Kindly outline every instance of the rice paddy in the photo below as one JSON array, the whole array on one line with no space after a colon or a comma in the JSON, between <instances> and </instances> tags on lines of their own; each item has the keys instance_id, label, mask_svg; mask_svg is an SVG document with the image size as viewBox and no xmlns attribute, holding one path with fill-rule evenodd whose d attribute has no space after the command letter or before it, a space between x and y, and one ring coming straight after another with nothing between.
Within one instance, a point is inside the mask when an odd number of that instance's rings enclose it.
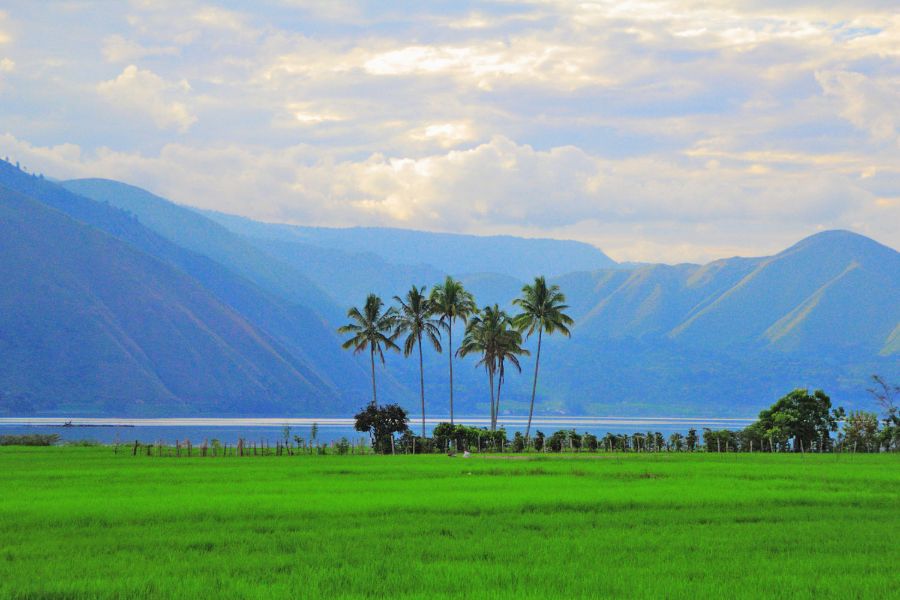
<instances>
[{"instance_id":1,"label":"rice paddy","mask_svg":"<svg viewBox=\"0 0 900 600\"><path fill-rule=\"evenodd\" d=\"M619 454L420 456L145 457L101 447L1 448L0 456L0 598L159 598L163 597L318 598L808 597L889 597L897 593L896 567L900 554L900 455L680 454Z\"/></svg>"}]
</instances>

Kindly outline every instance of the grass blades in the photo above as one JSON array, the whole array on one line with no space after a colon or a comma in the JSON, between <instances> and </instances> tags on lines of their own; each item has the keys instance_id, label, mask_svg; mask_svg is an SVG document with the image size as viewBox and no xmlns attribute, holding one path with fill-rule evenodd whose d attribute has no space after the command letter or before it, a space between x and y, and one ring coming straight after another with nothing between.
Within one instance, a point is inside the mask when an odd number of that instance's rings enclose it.
<instances>
[{"instance_id":1,"label":"grass blades","mask_svg":"<svg viewBox=\"0 0 900 600\"><path fill-rule=\"evenodd\" d=\"M896 591L895 567L900 554L900 455L605 454L554 456L479 456L468 459L440 456L322 456L176 459L114 454L110 448L6 448L0 450L0 598L186 597L273 598L285 597L402 598L711 597L888 597Z\"/></svg>"}]
</instances>

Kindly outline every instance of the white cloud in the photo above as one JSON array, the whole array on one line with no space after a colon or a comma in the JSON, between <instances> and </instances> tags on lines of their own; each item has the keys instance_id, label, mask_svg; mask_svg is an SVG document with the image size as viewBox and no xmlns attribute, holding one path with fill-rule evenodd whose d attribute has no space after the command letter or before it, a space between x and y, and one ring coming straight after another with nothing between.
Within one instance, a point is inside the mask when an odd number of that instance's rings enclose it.
<instances>
[{"instance_id":1,"label":"white cloud","mask_svg":"<svg viewBox=\"0 0 900 600\"><path fill-rule=\"evenodd\" d=\"M178 55L180 51L178 47L174 46L154 46L150 47L144 46L132 40L129 40L120 35L116 34L104 38L102 51L104 57L108 62L115 63L131 63L148 57L163 56L173 56Z\"/></svg>"},{"instance_id":2,"label":"white cloud","mask_svg":"<svg viewBox=\"0 0 900 600\"><path fill-rule=\"evenodd\" d=\"M869 132L875 140L896 140L900 143L900 77L892 81L875 81L861 73L845 71L821 71L816 73L816 78L826 95L835 98L840 106L840 114L858 128Z\"/></svg>"},{"instance_id":3,"label":"white cloud","mask_svg":"<svg viewBox=\"0 0 900 600\"><path fill-rule=\"evenodd\" d=\"M191 89L185 80L178 84L169 83L151 71L140 69L134 65L128 65L116 79L102 82L97 85L97 91L107 102L119 109L140 113L151 118L159 128L174 128L183 133L198 119L190 111L187 105L183 102L171 99L175 95L182 96Z\"/></svg>"},{"instance_id":4,"label":"white cloud","mask_svg":"<svg viewBox=\"0 0 900 600\"><path fill-rule=\"evenodd\" d=\"M101 175L132 181L182 201L272 220L339 225L380 224L487 233L576 236L632 259L697 259L727 252L764 251L823 226L855 227L896 246L900 165L900 14L879 0L850 3L785 3L774 0L663 0L575 2L479 3L461 9L421 3L394 7L287 0L230 10L213 1L139 1L101 5L77 4L77 15L43 10L38 3L21 3L14 22L0 15L0 29L13 44L0 48L14 62L16 85L4 85L0 119L17 139L43 140L47 147L14 146L52 176ZM54 44L19 44L19 40L54 39ZM84 18L102 7L103 19Z\"/></svg>"},{"instance_id":5,"label":"white cloud","mask_svg":"<svg viewBox=\"0 0 900 600\"><path fill-rule=\"evenodd\" d=\"M463 143L472 141L476 139L476 134L472 125L468 122L451 122L449 123L433 123L417 128L410 132L410 137L414 140L433 143L446 148L453 147Z\"/></svg>"},{"instance_id":6,"label":"white cloud","mask_svg":"<svg viewBox=\"0 0 900 600\"><path fill-rule=\"evenodd\" d=\"M858 178L836 172L779 172L777 179L740 167L717 167L713 176L705 165L679 164L658 156L611 160L592 156L572 146L540 151L499 136L468 150L454 150L421 158L391 157L377 154L358 160L322 159L315 147L301 145L275 150L239 146L207 147L168 144L155 157L102 149L88 156L72 144L48 148L34 147L9 136L0 139L34 168L61 177L104 176L140 184L182 203L276 221L339 226L363 223L460 232L572 236L597 244L618 258L636 260L708 260L724 252L758 254L772 250L774 245L802 237L817 227L851 227L890 242L897 232L889 224L900 220L900 204L861 188ZM767 230L777 237L764 241Z\"/></svg>"}]
</instances>

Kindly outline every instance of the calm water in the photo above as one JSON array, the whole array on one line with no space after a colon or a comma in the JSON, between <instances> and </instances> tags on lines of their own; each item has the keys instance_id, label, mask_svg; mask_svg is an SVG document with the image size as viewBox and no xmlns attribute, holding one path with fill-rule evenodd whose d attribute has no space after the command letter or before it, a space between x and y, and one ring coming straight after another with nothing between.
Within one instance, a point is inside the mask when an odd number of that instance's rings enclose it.
<instances>
[{"instance_id":1,"label":"calm water","mask_svg":"<svg viewBox=\"0 0 900 600\"><path fill-rule=\"evenodd\" d=\"M313 423L318 424L318 440L328 442L345 437L351 441L368 437L353 430L353 420L348 418L262 418L182 419L0 418L0 434L57 433L64 441L93 440L105 443L139 441L143 443L170 442L189 439L195 444L215 439L223 443L235 444L240 437L250 441L265 440L272 443L283 438L283 428L289 425L291 437L298 435L308 440ZM686 433L689 428L740 429L751 423L752 419L648 417L644 418L614 417L534 417L531 430L541 430L548 434L560 429L574 429L580 433L588 432L601 436L609 432L617 434L653 431L659 431L666 435L676 432ZM511 438L515 431L524 431L527 424L527 417L500 418L500 426L505 427ZM488 420L480 417L461 417L456 422L479 427L488 427ZM434 426L448 418L426 419L426 429L429 433ZM410 418L410 425L417 434L421 426L421 419ZM62 426L68 421L72 423L71 427Z\"/></svg>"}]
</instances>

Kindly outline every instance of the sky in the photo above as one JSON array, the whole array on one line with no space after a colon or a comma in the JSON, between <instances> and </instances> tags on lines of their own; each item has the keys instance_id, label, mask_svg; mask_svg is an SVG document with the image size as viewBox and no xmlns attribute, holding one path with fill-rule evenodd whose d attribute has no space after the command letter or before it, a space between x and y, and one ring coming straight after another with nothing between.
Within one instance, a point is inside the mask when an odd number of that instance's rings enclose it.
<instances>
[{"instance_id":1,"label":"sky","mask_svg":"<svg viewBox=\"0 0 900 600\"><path fill-rule=\"evenodd\" d=\"M334 226L377 225L452 232L575 239L592 243L619 261L702 262L726 256L771 254L821 229L848 228L900 249L900 12L895 1L747 1L347 2L289 0L246 2L41 2L6 0L0 9L0 155L56 178L107 177L138 185L177 202L277 222Z\"/></svg>"}]
</instances>

